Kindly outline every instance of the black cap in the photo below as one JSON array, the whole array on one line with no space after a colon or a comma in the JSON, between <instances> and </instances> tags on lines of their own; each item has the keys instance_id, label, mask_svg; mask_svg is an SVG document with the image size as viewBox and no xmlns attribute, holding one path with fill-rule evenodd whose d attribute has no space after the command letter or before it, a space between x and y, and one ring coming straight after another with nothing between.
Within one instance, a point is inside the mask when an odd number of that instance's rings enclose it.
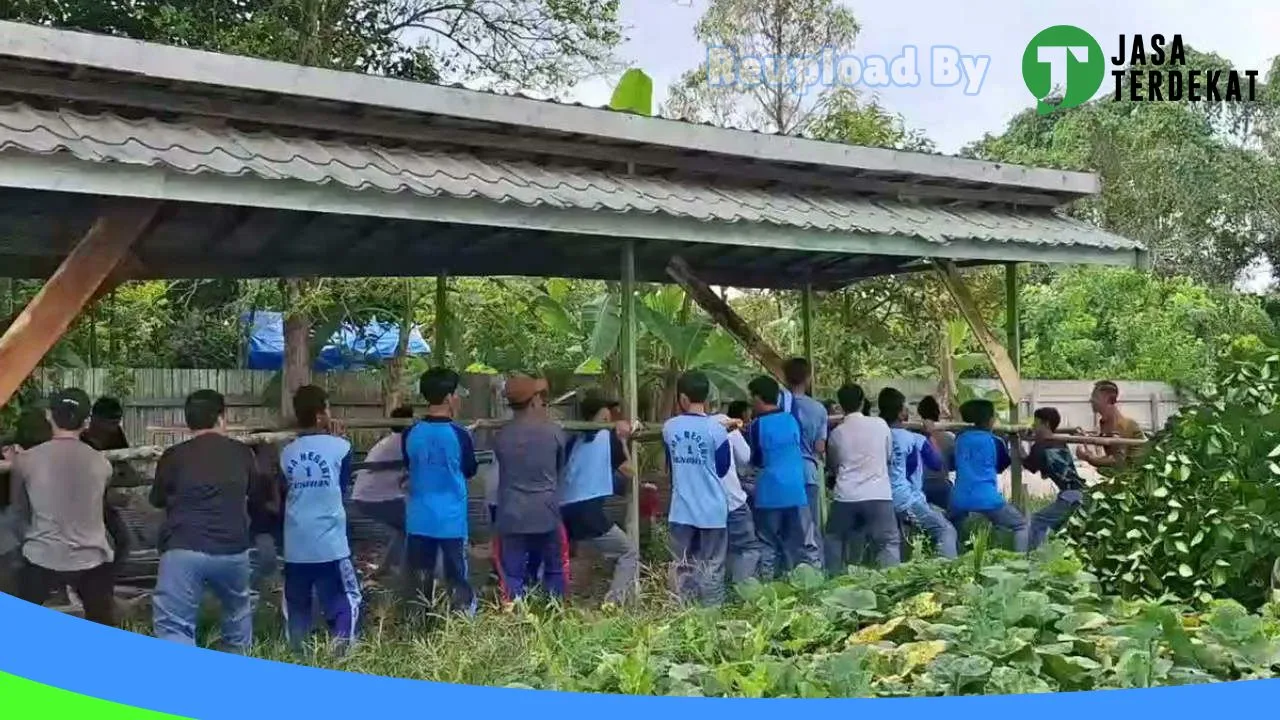
<instances>
[{"instance_id":1,"label":"black cap","mask_svg":"<svg viewBox=\"0 0 1280 720\"><path fill-rule=\"evenodd\" d=\"M93 403L90 416L104 420L118 421L123 418L123 409L120 401L114 398L103 396Z\"/></svg>"},{"instance_id":2,"label":"black cap","mask_svg":"<svg viewBox=\"0 0 1280 720\"><path fill-rule=\"evenodd\" d=\"M579 404L581 415L584 420L589 420L595 416L600 410L606 408L610 409L617 408L620 403L597 390L589 390L582 394Z\"/></svg>"}]
</instances>

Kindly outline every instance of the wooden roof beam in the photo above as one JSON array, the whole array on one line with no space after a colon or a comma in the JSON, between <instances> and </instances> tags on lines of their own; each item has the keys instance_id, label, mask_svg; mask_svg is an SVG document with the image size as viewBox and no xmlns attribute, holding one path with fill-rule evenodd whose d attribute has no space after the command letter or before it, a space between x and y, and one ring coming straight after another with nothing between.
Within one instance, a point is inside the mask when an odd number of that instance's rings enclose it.
<instances>
[{"instance_id":1,"label":"wooden roof beam","mask_svg":"<svg viewBox=\"0 0 1280 720\"><path fill-rule=\"evenodd\" d=\"M979 307L962 278L954 262L934 260L934 267L943 284L952 296L983 350L990 360L1011 402L1016 405L1022 397L1020 374L1009 353L986 324Z\"/></svg>"},{"instance_id":2,"label":"wooden roof beam","mask_svg":"<svg viewBox=\"0 0 1280 720\"><path fill-rule=\"evenodd\" d=\"M7 402L112 274L126 258L132 245L150 226L159 207L158 202L134 202L124 201L107 206L94 224L35 296L0 338L0 406Z\"/></svg>"},{"instance_id":3,"label":"wooden roof beam","mask_svg":"<svg viewBox=\"0 0 1280 720\"><path fill-rule=\"evenodd\" d=\"M705 282L697 276L683 258L676 256L669 261L667 268L668 275L685 290L693 301L712 318L714 322L728 332L772 375L780 381L783 379L783 358L739 315Z\"/></svg>"}]
</instances>

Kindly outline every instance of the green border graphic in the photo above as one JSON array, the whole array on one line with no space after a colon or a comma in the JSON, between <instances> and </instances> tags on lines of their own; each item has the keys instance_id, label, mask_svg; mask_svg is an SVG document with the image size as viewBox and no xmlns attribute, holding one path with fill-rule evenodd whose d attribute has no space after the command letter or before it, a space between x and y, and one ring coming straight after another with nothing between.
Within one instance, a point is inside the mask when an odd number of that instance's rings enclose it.
<instances>
[{"instance_id":1,"label":"green border graphic","mask_svg":"<svg viewBox=\"0 0 1280 720\"><path fill-rule=\"evenodd\" d=\"M180 717L122 705L77 694L0 672L0 695L3 699L4 716L16 720L25 720L29 718L113 720L189 720Z\"/></svg>"}]
</instances>

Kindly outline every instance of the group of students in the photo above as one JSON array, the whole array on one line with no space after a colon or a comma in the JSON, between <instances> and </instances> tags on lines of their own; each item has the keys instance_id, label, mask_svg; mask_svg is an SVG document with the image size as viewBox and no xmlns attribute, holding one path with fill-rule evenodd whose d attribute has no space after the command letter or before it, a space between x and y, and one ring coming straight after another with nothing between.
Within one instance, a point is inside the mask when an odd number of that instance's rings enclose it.
<instances>
[{"instance_id":1,"label":"group of students","mask_svg":"<svg viewBox=\"0 0 1280 720\"><path fill-rule=\"evenodd\" d=\"M961 419L971 426L955 434L934 428L940 414L936 400L927 397L918 407L924 424L920 433L904 428L909 416L904 394L890 387L879 392L876 416L860 385L846 383L836 395L844 417L828 432L831 408L807 396L811 367L798 357L784 365L785 389L765 375L750 382L751 405L733 403L726 417L708 414L709 382L701 372L686 373L677 384L681 414L664 424L663 435L673 485L669 522L672 541L674 584L681 597L714 605L722 600L727 578L736 583L754 575L769 580L803 563L835 574L860 561L869 548L877 565L888 568L902 561L903 537L913 529L926 533L942 558L955 558L958 552L958 532L967 516L977 514L1012 534L1015 551L1034 549L1083 505L1085 484L1077 470L1076 457L1102 469L1122 463L1124 450L1114 446L1100 456L1081 447L1074 458L1064 441L1053 438L1060 430L1061 415L1052 407L1037 408L1029 448L1020 437L1015 444L1025 469L1051 480L1059 490L1055 501L1029 518L1004 498L997 479L1012 464L1007 444L993 430L997 414L991 401L976 398L960 406ZM1135 423L1119 414L1117 386L1106 381L1095 384L1090 403L1102 420L1103 433L1142 437ZM823 465L831 495L824 526L816 492Z\"/></svg>"},{"instance_id":2,"label":"group of students","mask_svg":"<svg viewBox=\"0 0 1280 720\"><path fill-rule=\"evenodd\" d=\"M1036 410L1035 444L1023 452L1026 468L1051 478L1061 490L1056 502L1028 521L1000 495L996 478L1010 463L1005 443L990 431L996 414L989 401L969 401L960 411L971 427L952 437L931 428L937 404L921 403L925 432L907 431L905 397L894 389L879 393L879 417L871 417L862 389L849 383L837 393L845 418L828 433L829 410L808 395L809 364L796 358L785 366L786 388L765 375L750 382L751 402L731 402L722 415L710 412L711 385L703 372L686 372L677 383L679 414L663 423L662 439L672 484L669 518L673 586L683 599L720 603L728 581L775 577L803 563L837 572L858 558L848 552L850 544L870 545L880 566L899 563L903 526L927 532L944 558L956 556L956 525L974 512L1013 532L1017 549L1033 547L1081 505L1083 486L1066 446L1050 439L1060 421L1052 407ZM331 634L343 648L356 638L363 599L349 541L344 500L398 532L391 559L405 593L431 596L438 573L449 585L453 609L471 615L478 605L469 570L469 480L481 472L472 433L456 421L464 393L458 373L437 367L424 373L418 384L427 412L405 429L380 440L353 478L352 446L332 417L324 389L304 385L292 398L298 435L266 463L256 450L226 435L226 400L214 390L197 390L183 404L190 438L165 450L157 464L149 502L165 512L158 540L160 562L153 604L154 634L163 639L193 645L202 597L210 590L222 605L221 642L227 649L243 652L253 640L254 562L262 538L272 539L283 560L283 607L288 640L297 647L313 629L316 600ZM591 544L614 564L607 603L625 603L637 589L638 548L606 513L606 502L629 483L628 424L616 416L617 402L591 392L580 399L581 416L608 428L567 433L551 418L546 381L516 374L506 380L504 394L514 416L486 440L493 453L487 490L495 563L504 599L517 601L536 583L558 598L567 592L569 544ZM12 460L8 511L21 553L17 595L39 604L67 586L76 590L89 620L113 625L115 566L124 554L106 497L115 470L98 450L124 439L98 438L87 394L72 389L56 392L42 416L48 436L6 455ZM1116 387L1101 382L1093 397L1105 424L1130 423L1115 412ZM823 528L819 486L825 476L834 493ZM926 469L944 481L954 469L955 487L924 487ZM1099 466L1110 460L1082 455ZM410 407L394 414L412 418Z\"/></svg>"}]
</instances>

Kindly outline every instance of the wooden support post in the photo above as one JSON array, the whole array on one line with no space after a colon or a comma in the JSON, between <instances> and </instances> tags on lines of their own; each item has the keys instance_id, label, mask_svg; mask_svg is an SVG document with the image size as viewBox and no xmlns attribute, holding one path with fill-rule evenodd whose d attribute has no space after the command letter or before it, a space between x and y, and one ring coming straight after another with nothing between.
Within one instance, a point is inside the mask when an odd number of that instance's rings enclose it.
<instances>
[{"instance_id":1,"label":"wooden support post","mask_svg":"<svg viewBox=\"0 0 1280 720\"><path fill-rule=\"evenodd\" d=\"M671 259L667 268L668 275L711 317L714 322L728 332L772 375L779 380L783 380L783 359L728 304L714 292L710 286L695 275L685 261L678 256Z\"/></svg>"},{"instance_id":2,"label":"wooden support post","mask_svg":"<svg viewBox=\"0 0 1280 720\"><path fill-rule=\"evenodd\" d=\"M6 404L44 356L63 335L105 280L126 256L130 247L146 230L156 214L158 203L129 203L110 206L96 221L41 289L0 338L0 406Z\"/></svg>"},{"instance_id":3,"label":"wooden support post","mask_svg":"<svg viewBox=\"0 0 1280 720\"><path fill-rule=\"evenodd\" d=\"M801 330L803 355L809 362L812 369L815 364L812 328L814 315L814 295L812 285L806 283L801 295Z\"/></svg>"},{"instance_id":4,"label":"wooden support post","mask_svg":"<svg viewBox=\"0 0 1280 720\"><path fill-rule=\"evenodd\" d=\"M634 426L638 421L638 368L635 303L635 252L634 241L627 241L621 259L621 359L623 379L624 406L627 420ZM631 470L631 477L627 508L627 530L631 541L638 549L640 541L640 516L639 512L640 480L639 446L633 437L628 448L628 460ZM639 588L637 578L637 593Z\"/></svg>"},{"instance_id":5,"label":"wooden support post","mask_svg":"<svg viewBox=\"0 0 1280 720\"><path fill-rule=\"evenodd\" d=\"M1005 267L1005 280L1006 340L1011 363L1018 380L1018 395L1011 397L1009 420L1010 425L1016 426L1020 424L1021 387L1020 368L1020 323L1017 272L1017 263L1008 263ZM1025 512L1027 499L1023 482L1021 460L1019 449L1020 440L1015 437L1011 439L1010 472L1012 495L1015 504Z\"/></svg>"},{"instance_id":6,"label":"wooden support post","mask_svg":"<svg viewBox=\"0 0 1280 720\"><path fill-rule=\"evenodd\" d=\"M1017 403L1021 397L1020 379L1017 367L1006 350L992 332L982 317L980 309L970 293L954 263L947 261L934 261L935 269L942 282L957 304L983 350L991 361L1011 403Z\"/></svg>"},{"instance_id":7,"label":"wooden support post","mask_svg":"<svg viewBox=\"0 0 1280 720\"><path fill-rule=\"evenodd\" d=\"M438 367L445 367L447 360L447 344L446 337L448 317L448 273L442 270L437 276L435 295L435 316L433 346L430 351L435 360L432 364Z\"/></svg>"}]
</instances>

